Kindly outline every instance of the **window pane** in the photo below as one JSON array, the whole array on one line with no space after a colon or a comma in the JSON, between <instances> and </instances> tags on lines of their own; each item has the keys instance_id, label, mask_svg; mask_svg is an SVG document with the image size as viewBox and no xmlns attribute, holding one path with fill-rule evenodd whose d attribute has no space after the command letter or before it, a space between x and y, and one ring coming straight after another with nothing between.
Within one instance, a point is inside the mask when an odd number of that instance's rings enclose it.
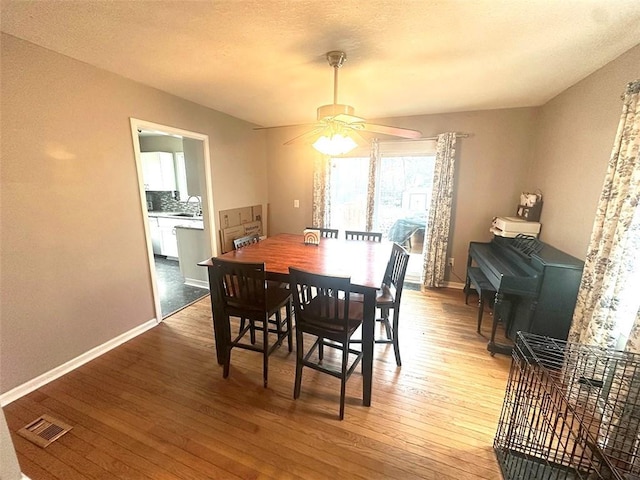
<instances>
[{"instance_id":1,"label":"window pane","mask_svg":"<svg viewBox=\"0 0 640 480\"><path fill-rule=\"evenodd\" d=\"M366 226L366 209L367 187L369 164L369 158L358 157L360 158L333 158L331 165L331 181L330 194L331 206L330 227L340 229L364 230Z\"/></svg>"},{"instance_id":2,"label":"window pane","mask_svg":"<svg viewBox=\"0 0 640 480\"><path fill-rule=\"evenodd\" d=\"M389 231L394 227L393 241L402 241L396 235L402 235L398 230L407 230L413 228L423 228L427 220L427 212L430 205L435 156L382 156L378 173L378 181L375 205L374 230L382 232L385 237L389 239Z\"/></svg>"}]
</instances>

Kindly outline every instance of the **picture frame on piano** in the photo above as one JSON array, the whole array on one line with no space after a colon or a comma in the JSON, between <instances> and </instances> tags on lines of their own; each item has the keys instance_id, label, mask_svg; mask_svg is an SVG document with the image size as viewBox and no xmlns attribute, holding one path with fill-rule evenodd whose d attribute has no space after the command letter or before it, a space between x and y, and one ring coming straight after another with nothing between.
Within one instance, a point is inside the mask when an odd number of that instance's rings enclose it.
<instances>
[{"instance_id":1,"label":"picture frame on piano","mask_svg":"<svg viewBox=\"0 0 640 480\"><path fill-rule=\"evenodd\" d=\"M542 204L544 202L540 201L532 206L518 205L516 213L517 216L524 219L528 221L538 222L540 220Z\"/></svg>"}]
</instances>

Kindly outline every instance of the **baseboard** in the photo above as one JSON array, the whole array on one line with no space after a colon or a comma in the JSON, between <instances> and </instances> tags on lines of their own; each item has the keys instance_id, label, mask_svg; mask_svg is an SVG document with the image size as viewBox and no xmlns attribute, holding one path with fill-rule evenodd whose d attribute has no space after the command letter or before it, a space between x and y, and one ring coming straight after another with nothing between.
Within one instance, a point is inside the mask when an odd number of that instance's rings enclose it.
<instances>
[{"instance_id":1,"label":"baseboard","mask_svg":"<svg viewBox=\"0 0 640 480\"><path fill-rule=\"evenodd\" d=\"M203 281L197 279L185 278L185 279L184 283L187 285L199 288L207 289L208 291L209 287L209 283L208 280Z\"/></svg>"},{"instance_id":2,"label":"baseboard","mask_svg":"<svg viewBox=\"0 0 640 480\"><path fill-rule=\"evenodd\" d=\"M464 283L454 282L448 281L443 285L447 288L460 289L460 290L464 289Z\"/></svg>"},{"instance_id":3,"label":"baseboard","mask_svg":"<svg viewBox=\"0 0 640 480\"><path fill-rule=\"evenodd\" d=\"M4 406L33 391L92 360L133 338L158 325L156 319L154 318L108 341L53 369L1 395L0 396L0 405Z\"/></svg>"}]
</instances>

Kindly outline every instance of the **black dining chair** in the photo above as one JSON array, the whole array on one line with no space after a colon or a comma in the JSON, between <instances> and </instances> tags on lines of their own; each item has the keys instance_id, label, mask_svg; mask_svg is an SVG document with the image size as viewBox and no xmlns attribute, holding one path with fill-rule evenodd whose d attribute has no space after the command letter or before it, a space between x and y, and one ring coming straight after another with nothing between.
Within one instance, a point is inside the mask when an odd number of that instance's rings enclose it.
<instances>
[{"instance_id":1,"label":"black dining chair","mask_svg":"<svg viewBox=\"0 0 640 480\"><path fill-rule=\"evenodd\" d=\"M303 367L308 367L341 379L339 420L344 418L346 382L362 358L362 352L349 347L352 334L361 326L363 319L363 303L350 301L351 282L349 277L326 276L289 267L289 274L296 319L296 368L294 392L294 399L300 398ZM340 368L333 368L324 361L324 347L341 351ZM315 337L312 345L305 350L304 342L305 334Z\"/></svg>"},{"instance_id":2,"label":"black dining chair","mask_svg":"<svg viewBox=\"0 0 640 480\"><path fill-rule=\"evenodd\" d=\"M355 231L348 230L344 232L346 240L371 241L378 242L382 242L382 233L377 232L373 232Z\"/></svg>"},{"instance_id":3,"label":"black dining chair","mask_svg":"<svg viewBox=\"0 0 640 480\"><path fill-rule=\"evenodd\" d=\"M245 246L259 242L260 239L258 234L251 234L253 235L244 236L233 240L234 249L236 249L236 250Z\"/></svg>"},{"instance_id":4,"label":"black dining chair","mask_svg":"<svg viewBox=\"0 0 640 480\"><path fill-rule=\"evenodd\" d=\"M307 227L307 229L312 229L319 230L322 238L338 238L338 236L339 230L337 229L326 228L314 227Z\"/></svg>"},{"instance_id":5,"label":"black dining chair","mask_svg":"<svg viewBox=\"0 0 640 480\"><path fill-rule=\"evenodd\" d=\"M384 326L385 332L385 336L375 338L375 343L382 344L393 344L394 352L397 366L401 366L401 360L399 347L398 334L399 318L401 299L405 277L409 259L409 255L405 249L398 243L394 243L381 287L378 289L376 297L376 308L380 310L381 317L376 319ZM358 294L353 300L363 301L363 296ZM360 343L362 340L352 340L352 343ZM390 313L392 313L392 320L390 321Z\"/></svg>"},{"instance_id":6,"label":"black dining chair","mask_svg":"<svg viewBox=\"0 0 640 480\"><path fill-rule=\"evenodd\" d=\"M267 387L268 375L268 356L287 339L289 352L292 351L291 293L288 289L269 287L266 281L264 263L253 263L230 261L212 258L214 283L216 290L213 301L220 301L228 322L233 316L241 319L237 335L231 339L227 347L223 369L223 377L227 378L229 374L231 352L234 347L261 352L263 356L263 377L264 387ZM262 345L256 345L255 333L258 330L262 332ZM243 340L248 331L252 342L244 344ZM276 333L274 341L270 343L270 333ZM284 319L282 315L283 307L285 312ZM248 319L248 325L244 324Z\"/></svg>"}]
</instances>

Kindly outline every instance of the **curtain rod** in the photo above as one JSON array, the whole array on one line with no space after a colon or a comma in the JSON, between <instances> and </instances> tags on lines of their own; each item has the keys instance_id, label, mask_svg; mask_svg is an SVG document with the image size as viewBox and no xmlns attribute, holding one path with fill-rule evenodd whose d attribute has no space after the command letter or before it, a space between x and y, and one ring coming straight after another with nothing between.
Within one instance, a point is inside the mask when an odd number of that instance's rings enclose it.
<instances>
[{"instance_id":1,"label":"curtain rod","mask_svg":"<svg viewBox=\"0 0 640 480\"><path fill-rule=\"evenodd\" d=\"M412 139L405 139L407 138L392 140L379 140L380 143L396 143L413 142L437 140L437 135L432 137L424 137ZM456 133L456 138L466 138L472 135L471 134L463 133Z\"/></svg>"},{"instance_id":2,"label":"curtain rod","mask_svg":"<svg viewBox=\"0 0 640 480\"><path fill-rule=\"evenodd\" d=\"M470 134L464 133L456 133L456 138L466 138L470 136ZM436 136L432 136L434 137L420 138L415 140L436 140L439 138Z\"/></svg>"}]
</instances>

